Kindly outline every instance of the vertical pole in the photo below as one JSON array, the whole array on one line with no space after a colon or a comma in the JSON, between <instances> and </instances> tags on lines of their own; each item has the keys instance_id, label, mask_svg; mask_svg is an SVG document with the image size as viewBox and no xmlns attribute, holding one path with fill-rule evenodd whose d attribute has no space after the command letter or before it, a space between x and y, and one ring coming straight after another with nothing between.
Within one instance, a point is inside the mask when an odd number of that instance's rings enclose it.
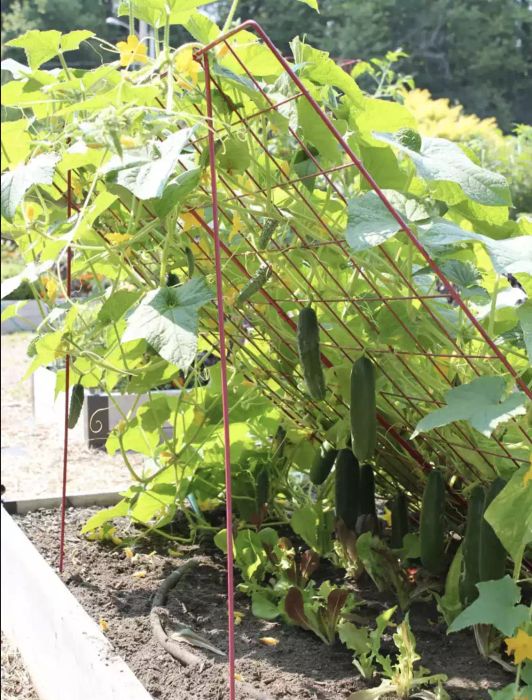
<instances>
[{"instance_id":1,"label":"vertical pole","mask_svg":"<svg viewBox=\"0 0 532 700\"><path fill-rule=\"evenodd\" d=\"M205 78L208 127L208 139L212 204L216 281L216 290L221 363L221 376L224 446L225 481L226 489L227 573L228 646L229 694L230 700L235 700L235 651L234 618L234 584L233 561L232 502L230 442L230 426L227 377L226 339L225 334L221 248L219 234L219 216L213 115L209 60L207 52L203 58Z\"/></svg>"},{"instance_id":2,"label":"vertical pole","mask_svg":"<svg viewBox=\"0 0 532 700\"><path fill-rule=\"evenodd\" d=\"M62 574L64 567L65 531L66 507L66 495L68 464L68 427L69 405L70 377L70 356L68 353L65 358L65 392L64 425L63 460L62 486L60 534L59 570ZM72 174L70 169L67 173L67 218L70 218L72 214ZM66 286L67 296L70 300L71 292L71 274L72 252L70 245L67 249L67 267L66 271L67 275Z\"/></svg>"}]
</instances>

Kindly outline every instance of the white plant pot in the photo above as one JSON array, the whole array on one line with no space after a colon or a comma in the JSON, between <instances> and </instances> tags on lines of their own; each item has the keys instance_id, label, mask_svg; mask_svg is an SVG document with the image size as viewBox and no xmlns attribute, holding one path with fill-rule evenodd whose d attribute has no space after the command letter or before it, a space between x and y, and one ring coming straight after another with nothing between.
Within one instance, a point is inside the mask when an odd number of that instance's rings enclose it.
<instances>
[{"instance_id":1,"label":"white plant pot","mask_svg":"<svg viewBox=\"0 0 532 700\"><path fill-rule=\"evenodd\" d=\"M137 408L151 399L147 394L137 395L112 392L110 398L107 394L93 393L86 390L85 398L81 414L77 424L70 432L69 437L73 442L84 442L93 447L103 447L110 432L116 425L136 404ZM56 374L49 369L40 367L33 373L33 408L36 425L56 425L61 432L64 426L65 410L64 392L55 397L55 390ZM162 393L173 396L177 396L181 390L176 389L157 392L152 392L152 398L158 394ZM171 437L173 433L173 427L168 423L162 427L167 436Z\"/></svg>"},{"instance_id":2,"label":"white plant pot","mask_svg":"<svg viewBox=\"0 0 532 700\"><path fill-rule=\"evenodd\" d=\"M41 322L42 318L37 301L34 298L26 302L19 310L16 316L14 316L1 322L1 334L8 334L23 331L34 331ZM14 300L3 300L1 303L1 308L2 314L6 308L22 303L20 301Z\"/></svg>"}]
</instances>

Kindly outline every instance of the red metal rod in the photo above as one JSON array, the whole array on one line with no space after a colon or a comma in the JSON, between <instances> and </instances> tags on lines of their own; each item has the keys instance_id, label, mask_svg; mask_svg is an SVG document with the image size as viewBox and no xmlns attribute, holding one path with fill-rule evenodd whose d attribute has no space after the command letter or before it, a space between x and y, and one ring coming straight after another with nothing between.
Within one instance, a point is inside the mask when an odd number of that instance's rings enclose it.
<instances>
[{"instance_id":1,"label":"red metal rod","mask_svg":"<svg viewBox=\"0 0 532 700\"><path fill-rule=\"evenodd\" d=\"M66 509L67 497L66 499L68 468L68 452L69 430L68 424L69 412L70 368L70 353L65 356L65 389L64 422L63 459L62 482L61 511L60 516L59 572L63 574L64 566L65 542ZM67 276L66 285L67 298L70 299L71 293L71 274L72 252L70 245L67 249L66 272ZM67 176L67 218L71 218L72 212L72 172L68 169Z\"/></svg>"},{"instance_id":2,"label":"red metal rod","mask_svg":"<svg viewBox=\"0 0 532 700\"><path fill-rule=\"evenodd\" d=\"M212 205L216 282L216 290L218 317L218 328L219 334L224 445L224 455L226 498L226 509L227 581L228 644L229 699L235 700L236 696L235 683L235 648L234 585L233 535L232 490L229 401L228 396L227 365L223 288L221 249L219 231L219 221L215 143L213 131L213 113L210 74L209 56L205 54L203 61L205 75L207 115L209 134L208 144L209 148L210 173Z\"/></svg>"}]
</instances>

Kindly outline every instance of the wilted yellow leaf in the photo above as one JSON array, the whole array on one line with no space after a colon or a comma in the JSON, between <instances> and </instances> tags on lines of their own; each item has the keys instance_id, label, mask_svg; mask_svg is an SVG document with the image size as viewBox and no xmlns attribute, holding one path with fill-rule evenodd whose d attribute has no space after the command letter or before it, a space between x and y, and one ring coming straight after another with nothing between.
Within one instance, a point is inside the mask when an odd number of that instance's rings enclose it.
<instances>
[{"instance_id":1,"label":"wilted yellow leaf","mask_svg":"<svg viewBox=\"0 0 532 700\"><path fill-rule=\"evenodd\" d=\"M258 639L261 643L267 646L276 646L279 644L279 640L275 638L271 637L262 637Z\"/></svg>"},{"instance_id":2,"label":"wilted yellow leaf","mask_svg":"<svg viewBox=\"0 0 532 700\"><path fill-rule=\"evenodd\" d=\"M129 559L133 558L134 554L133 550L129 547L125 547L127 548L124 548L124 555Z\"/></svg>"},{"instance_id":3,"label":"wilted yellow leaf","mask_svg":"<svg viewBox=\"0 0 532 700\"><path fill-rule=\"evenodd\" d=\"M100 618L99 621L99 626L102 632L107 632L109 628L109 624L108 623L104 618Z\"/></svg>"},{"instance_id":4,"label":"wilted yellow leaf","mask_svg":"<svg viewBox=\"0 0 532 700\"><path fill-rule=\"evenodd\" d=\"M245 615L243 612L234 610L235 625L237 625L241 624L242 620L245 616Z\"/></svg>"},{"instance_id":5,"label":"wilted yellow leaf","mask_svg":"<svg viewBox=\"0 0 532 700\"><path fill-rule=\"evenodd\" d=\"M132 576L136 578L142 578L146 577L147 574L145 570L140 570L133 573Z\"/></svg>"}]
</instances>

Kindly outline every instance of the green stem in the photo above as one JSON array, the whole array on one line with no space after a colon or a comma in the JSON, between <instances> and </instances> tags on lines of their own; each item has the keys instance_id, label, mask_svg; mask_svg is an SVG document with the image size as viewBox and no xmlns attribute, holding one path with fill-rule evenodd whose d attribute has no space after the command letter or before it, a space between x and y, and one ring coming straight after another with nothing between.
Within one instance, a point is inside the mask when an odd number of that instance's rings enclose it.
<instances>
[{"instance_id":1,"label":"green stem","mask_svg":"<svg viewBox=\"0 0 532 700\"><path fill-rule=\"evenodd\" d=\"M225 22L222 29L222 33L226 32L230 27L232 23L235 13L239 3L239 0L233 0L228 14Z\"/></svg>"},{"instance_id":2,"label":"green stem","mask_svg":"<svg viewBox=\"0 0 532 700\"><path fill-rule=\"evenodd\" d=\"M490 312L488 322L488 329L487 331L490 336L493 336L496 310L496 303L498 294L499 284L499 277L497 274L495 281L494 289L493 290L492 295Z\"/></svg>"},{"instance_id":3,"label":"green stem","mask_svg":"<svg viewBox=\"0 0 532 700\"><path fill-rule=\"evenodd\" d=\"M70 80L72 79L72 76L65 60L62 52L60 51L58 55L59 60L67 78Z\"/></svg>"},{"instance_id":4,"label":"green stem","mask_svg":"<svg viewBox=\"0 0 532 700\"><path fill-rule=\"evenodd\" d=\"M171 112L173 108L173 70L170 51L170 17L168 13L165 24L163 41L165 58L167 65L167 84L166 107L167 114Z\"/></svg>"},{"instance_id":5,"label":"green stem","mask_svg":"<svg viewBox=\"0 0 532 700\"><path fill-rule=\"evenodd\" d=\"M129 35L134 36L135 34L135 27L133 11L133 4L131 1L129 4Z\"/></svg>"}]
</instances>

